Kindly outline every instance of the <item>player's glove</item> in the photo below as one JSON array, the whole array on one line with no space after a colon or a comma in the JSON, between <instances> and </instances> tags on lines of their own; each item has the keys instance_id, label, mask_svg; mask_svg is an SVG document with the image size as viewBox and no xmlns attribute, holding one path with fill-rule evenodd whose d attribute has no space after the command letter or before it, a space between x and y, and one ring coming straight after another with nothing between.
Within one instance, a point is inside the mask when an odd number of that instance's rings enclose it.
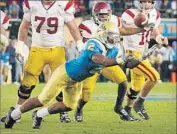
<instances>
[{"instance_id":1,"label":"player's glove","mask_svg":"<svg viewBox=\"0 0 177 134\"><path fill-rule=\"evenodd\" d=\"M160 35L157 36L155 40L156 40L157 43L162 45L163 44L168 45L168 38L165 37L160 34Z\"/></svg>"},{"instance_id":2,"label":"player's glove","mask_svg":"<svg viewBox=\"0 0 177 134\"><path fill-rule=\"evenodd\" d=\"M84 49L84 42L83 44L82 40L78 40L76 43L77 50L80 52Z\"/></svg>"},{"instance_id":3,"label":"player's glove","mask_svg":"<svg viewBox=\"0 0 177 134\"><path fill-rule=\"evenodd\" d=\"M3 46L7 46L8 44L8 39L5 35L1 34L0 37L1 41L0 39L0 44Z\"/></svg>"},{"instance_id":4,"label":"player's glove","mask_svg":"<svg viewBox=\"0 0 177 134\"><path fill-rule=\"evenodd\" d=\"M153 54L153 53L157 48L157 46L156 45L152 46L149 50L148 48L147 52L146 52L142 55L143 56L139 58L139 61L145 60L147 58L151 55Z\"/></svg>"}]
</instances>

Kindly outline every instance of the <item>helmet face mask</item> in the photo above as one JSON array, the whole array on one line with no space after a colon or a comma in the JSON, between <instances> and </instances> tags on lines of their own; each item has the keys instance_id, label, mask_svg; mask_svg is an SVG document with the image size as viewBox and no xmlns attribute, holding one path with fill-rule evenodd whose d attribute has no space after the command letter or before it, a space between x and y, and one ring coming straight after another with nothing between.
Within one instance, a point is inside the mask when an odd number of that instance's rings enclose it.
<instances>
[{"instance_id":1,"label":"helmet face mask","mask_svg":"<svg viewBox=\"0 0 177 134\"><path fill-rule=\"evenodd\" d=\"M155 0L139 0L139 9L144 12L147 13L151 11L153 8L154 10L155 4Z\"/></svg>"},{"instance_id":2,"label":"helmet face mask","mask_svg":"<svg viewBox=\"0 0 177 134\"><path fill-rule=\"evenodd\" d=\"M99 25L102 23L103 23L110 20L112 13L112 12L111 8L109 4L105 2L98 2L93 6L92 11L92 16L94 20L95 23Z\"/></svg>"}]
</instances>

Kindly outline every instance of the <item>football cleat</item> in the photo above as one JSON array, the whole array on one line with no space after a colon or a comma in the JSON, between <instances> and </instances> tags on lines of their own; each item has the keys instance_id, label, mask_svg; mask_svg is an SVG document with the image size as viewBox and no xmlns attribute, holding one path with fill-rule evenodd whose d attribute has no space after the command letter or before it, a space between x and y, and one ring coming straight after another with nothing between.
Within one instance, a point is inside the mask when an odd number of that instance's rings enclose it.
<instances>
[{"instance_id":1,"label":"football cleat","mask_svg":"<svg viewBox=\"0 0 177 134\"><path fill-rule=\"evenodd\" d=\"M5 122L6 116L5 116L1 118L0 121L1 122Z\"/></svg>"},{"instance_id":2,"label":"football cleat","mask_svg":"<svg viewBox=\"0 0 177 134\"><path fill-rule=\"evenodd\" d=\"M71 120L68 115L67 112L61 112L60 115L60 122L63 123L70 123L71 121Z\"/></svg>"},{"instance_id":3,"label":"football cleat","mask_svg":"<svg viewBox=\"0 0 177 134\"><path fill-rule=\"evenodd\" d=\"M42 118L37 116L37 110L35 110L32 115L33 121L32 128L35 129L40 129L42 120Z\"/></svg>"},{"instance_id":4,"label":"football cleat","mask_svg":"<svg viewBox=\"0 0 177 134\"><path fill-rule=\"evenodd\" d=\"M124 108L125 110L129 115L132 119L132 121L139 121L141 120L137 118L131 114L131 110L128 110L126 107Z\"/></svg>"},{"instance_id":5,"label":"football cleat","mask_svg":"<svg viewBox=\"0 0 177 134\"><path fill-rule=\"evenodd\" d=\"M121 120L126 121L134 121L131 117L126 111L126 110L122 108L118 109L115 107L114 110L117 114L119 114Z\"/></svg>"},{"instance_id":6,"label":"football cleat","mask_svg":"<svg viewBox=\"0 0 177 134\"><path fill-rule=\"evenodd\" d=\"M138 112L138 116L139 114L143 119L147 120L151 119L150 118L147 113L144 107L144 104L143 103L139 103L135 102L133 108L134 109L137 114Z\"/></svg>"},{"instance_id":7,"label":"football cleat","mask_svg":"<svg viewBox=\"0 0 177 134\"><path fill-rule=\"evenodd\" d=\"M13 107L10 107L10 109L5 119L5 128L12 128L15 122L16 122L11 116L12 111L16 108Z\"/></svg>"},{"instance_id":8,"label":"football cleat","mask_svg":"<svg viewBox=\"0 0 177 134\"><path fill-rule=\"evenodd\" d=\"M78 122L82 122L83 120L83 111L81 109L79 113L78 109L76 109L75 114L75 120Z\"/></svg>"}]
</instances>

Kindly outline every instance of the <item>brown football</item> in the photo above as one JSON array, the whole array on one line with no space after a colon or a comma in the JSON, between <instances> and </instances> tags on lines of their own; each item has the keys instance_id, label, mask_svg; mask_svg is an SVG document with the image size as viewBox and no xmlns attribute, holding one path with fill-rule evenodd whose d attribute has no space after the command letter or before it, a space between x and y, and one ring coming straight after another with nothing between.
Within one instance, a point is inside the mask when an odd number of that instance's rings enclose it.
<instances>
[{"instance_id":1,"label":"brown football","mask_svg":"<svg viewBox=\"0 0 177 134\"><path fill-rule=\"evenodd\" d=\"M144 13L137 13L139 14L135 15L134 20L134 24L138 27L142 28L149 22L147 22L144 24L141 23L144 22L145 22L147 17L146 16Z\"/></svg>"}]
</instances>

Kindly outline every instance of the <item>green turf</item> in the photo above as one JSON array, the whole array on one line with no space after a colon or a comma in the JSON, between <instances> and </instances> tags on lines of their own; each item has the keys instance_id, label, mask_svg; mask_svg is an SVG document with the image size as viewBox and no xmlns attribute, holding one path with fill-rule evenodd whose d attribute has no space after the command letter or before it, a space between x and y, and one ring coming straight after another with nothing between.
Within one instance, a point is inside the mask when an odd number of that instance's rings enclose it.
<instances>
[{"instance_id":1,"label":"green turf","mask_svg":"<svg viewBox=\"0 0 177 134\"><path fill-rule=\"evenodd\" d=\"M93 99L86 106L84 110L84 122L82 123L74 122L73 111L69 113L70 117L72 118L73 122L68 124L58 123L58 115L47 116L44 120L42 128L39 130L33 130L31 126L32 126L32 121L31 117L32 111L24 114L21 123L15 124L13 129L8 130L4 128L3 124L0 125L0 133L3 134L176 134L176 85L174 84L166 83L158 84L153 90L150 96L151 100L147 100L145 104L148 112L151 118L149 121L142 120L137 122L127 122L121 121L118 115L113 112L113 108L117 91L116 90L117 87L116 84L110 83L98 83L93 94ZM17 94L17 85L7 85L1 87L1 116L5 114L8 110L10 106L14 106L16 102L17 97L16 92ZM34 91L32 95L34 96L38 94L44 85L40 83ZM155 98L159 98L162 95L167 96L167 100L155 100ZM169 98L173 96L173 99ZM139 116L134 113L137 117Z\"/></svg>"}]
</instances>

